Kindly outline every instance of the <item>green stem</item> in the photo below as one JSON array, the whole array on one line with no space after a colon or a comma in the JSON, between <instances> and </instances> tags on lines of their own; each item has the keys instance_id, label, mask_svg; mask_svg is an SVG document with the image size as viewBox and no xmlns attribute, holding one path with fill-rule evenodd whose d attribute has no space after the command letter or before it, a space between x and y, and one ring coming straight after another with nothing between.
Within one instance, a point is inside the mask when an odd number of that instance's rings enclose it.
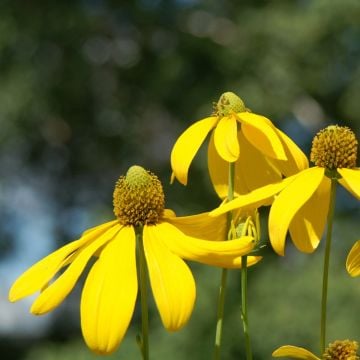
<instances>
[{"instance_id":1,"label":"green stem","mask_svg":"<svg viewBox=\"0 0 360 360\"><path fill-rule=\"evenodd\" d=\"M218 301L217 316L216 330L215 341L214 356L214 360L219 360L220 358L221 347L222 341L222 335L223 323L224 311L225 297L227 278L228 273L227 269L222 269L221 280L221 284L220 284Z\"/></svg>"},{"instance_id":2,"label":"green stem","mask_svg":"<svg viewBox=\"0 0 360 360\"><path fill-rule=\"evenodd\" d=\"M147 271L146 262L143 244L142 231L142 227L136 228L136 235L137 243L139 251L139 274L140 296L141 305L142 327L142 334L140 343L140 347L142 355L143 360L149 360L149 327L147 293Z\"/></svg>"},{"instance_id":3,"label":"green stem","mask_svg":"<svg viewBox=\"0 0 360 360\"><path fill-rule=\"evenodd\" d=\"M214 352L214 360L219 360L220 358L222 340L223 326L225 299L226 287L228 270L224 268L222 269L221 282L219 292L217 312L217 317L216 330ZM234 192L235 170L235 163L229 163L228 188L228 193L227 200L229 201L234 198ZM227 218L227 238L232 238L231 233L231 228L233 217L232 213L229 211Z\"/></svg>"},{"instance_id":4,"label":"green stem","mask_svg":"<svg viewBox=\"0 0 360 360\"><path fill-rule=\"evenodd\" d=\"M320 344L320 353L323 354L325 350L326 338L326 325L327 303L328 281L329 267L331 246L332 232L335 205L336 191L336 179L331 179L331 183L330 200L329 208L327 220L327 229L325 250L324 259L323 276L322 291L321 314Z\"/></svg>"},{"instance_id":5,"label":"green stem","mask_svg":"<svg viewBox=\"0 0 360 360\"><path fill-rule=\"evenodd\" d=\"M241 314L245 339L246 357L247 360L252 360L252 354L250 337L248 321L247 302L247 257L246 255L241 257L242 262L241 269L241 299L242 309Z\"/></svg>"},{"instance_id":6,"label":"green stem","mask_svg":"<svg viewBox=\"0 0 360 360\"><path fill-rule=\"evenodd\" d=\"M229 167L228 182L228 197L227 195L228 201L230 201L234 199L234 191L235 173L235 163L229 163Z\"/></svg>"}]
</instances>

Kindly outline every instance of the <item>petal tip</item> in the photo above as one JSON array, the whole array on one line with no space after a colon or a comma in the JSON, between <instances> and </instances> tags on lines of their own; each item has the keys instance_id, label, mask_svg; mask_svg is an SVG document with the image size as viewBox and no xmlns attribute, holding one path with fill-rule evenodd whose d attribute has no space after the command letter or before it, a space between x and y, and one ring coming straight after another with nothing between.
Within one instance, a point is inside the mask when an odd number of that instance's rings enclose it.
<instances>
[{"instance_id":1,"label":"petal tip","mask_svg":"<svg viewBox=\"0 0 360 360\"><path fill-rule=\"evenodd\" d=\"M20 299L14 294L10 293L9 292L8 299L11 303L17 302L16 301Z\"/></svg>"},{"instance_id":2,"label":"petal tip","mask_svg":"<svg viewBox=\"0 0 360 360\"><path fill-rule=\"evenodd\" d=\"M16 283L14 283L10 289L9 292L8 296L8 300L13 303L23 298L24 296L21 291L16 285Z\"/></svg>"},{"instance_id":3,"label":"petal tip","mask_svg":"<svg viewBox=\"0 0 360 360\"><path fill-rule=\"evenodd\" d=\"M175 181L176 178L179 182L180 183L185 186L187 185L188 179L187 173L185 174L175 174L175 172L173 172L171 176L170 183L171 184L173 184Z\"/></svg>"}]
</instances>

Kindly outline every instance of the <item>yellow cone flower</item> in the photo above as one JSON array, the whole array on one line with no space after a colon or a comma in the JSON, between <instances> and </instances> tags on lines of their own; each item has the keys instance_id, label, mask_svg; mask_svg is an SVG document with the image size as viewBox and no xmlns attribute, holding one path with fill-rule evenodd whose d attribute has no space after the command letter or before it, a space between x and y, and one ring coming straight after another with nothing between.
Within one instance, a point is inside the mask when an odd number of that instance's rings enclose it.
<instances>
[{"instance_id":1,"label":"yellow cone flower","mask_svg":"<svg viewBox=\"0 0 360 360\"><path fill-rule=\"evenodd\" d=\"M269 235L272 246L279 255L284 255L286 235L289 230L293 242L300 251L307 253L313 252L317 247L324 231L329 207L331 178L336 178L339 184L345 188L360 201L360 169L356 167L357 141L354 133L348 128L335 125L326 128L319 132L314 139L311 154L311 160L317 165L304 170L280 182L268 185L258 189L246 195L240 196L211 212L210 215L215 216L237 208L249 206L259 206L273 201L269 216Z\"/></svg>"},{"instance_id":2,"label":"yellow cone flower","mask_svg":"<svg viewBox=\"0 0 360 360\"><path fill-rule=\"evenodd\" d=\"M360 276L360 240L358 240L354 245L350 251L347 258L346 265L347 270L350 275L354 277L359 276Z\"/></svg>"},{"instance_id":3,"label":"yellow cone flower","mask_svg":"<svg viewBox=\"0 0 360 360\"><path fill-rule=\"evenodd\" d=\"M319 357L309 351L303 348L289 345L283 346L274 351L272 355L274 357L285 357L294 359L313 360L359 360L359 356L357 356L358 344L356 341L344 340L340 341L338 340L329 344L321 358Z\"/></svg>"},{"instance_id":4,"label":"yellow cone flower","mask_svg":"<svg viewBox=\"0 0 360 360\"><path fill-rule=\"evenodd\" d=\"M226 216L221 219L212 219L206 214L200 214L193 217L176 217L172 211L164 209L164 196L161 183L156 176L138 166L133 166L128 171L126 176L119 179L114 190L114 212L117 219L88 230L77 240L62 247L36 263L17 279L10 290L9 299L13 302L40 291L31 308L31 313L38 315L46 313L57 307L71 291L91 258L97 257L89 272L82 292L81 303L81 325L84 338L89 348L98 353L105 354L111 353L117 348L126 332L132 317L138 290L136 256L136 240L135 231L143 230L143 243L152 291L164 326L168 331L175 331L185 325L191 315L195 299L195 284L192 273L183 259L192 260L211 265L233 268L241 266L241 256L250 252L254 245L253 238L248 236L229 241L213 241L226 239ZM257 257L251 257L250 264L258 261Z\"/></svg>"},{"instance_id":5,"label":"yellow cone flower","mask_svg":"<svg viewBox=\"0 0 360 360\"><path fill-rule=\"evenodd\" d=\"M281 180L283 175L290 176L308 167L308 162L306 157L293 141L273 125L271 121L265 117L250 112L239 97L230 91L222 94L217 104L213 115L196 122L183 132L177 140L171 152L172 182L176 177L182 184L186 185L188 180L188 172L192 161L208 134L212 132L208 148L208 166L212 182L216 191L220 198L225 198L227 194L228 180L228 162L235 162L235 194L244 194L261 186Z\"/></svg>"}]
</instances>

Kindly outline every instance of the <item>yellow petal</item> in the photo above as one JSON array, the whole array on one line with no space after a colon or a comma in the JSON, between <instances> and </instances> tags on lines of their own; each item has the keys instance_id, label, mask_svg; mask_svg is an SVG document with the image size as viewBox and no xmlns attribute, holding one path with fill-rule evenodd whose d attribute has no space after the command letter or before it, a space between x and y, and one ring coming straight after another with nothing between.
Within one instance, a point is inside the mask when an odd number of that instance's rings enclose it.
<instances>
[{"instance_id":1,"label":"yellow petal","mask_svg":"<svg viewBox=\"0 0 360 360\"><path fill-rule=\"evenodd\" d=\"M280 181L282 177L280 172L262 153L246 140L241 131L238 131L238 141L240 148L240 153L235 165L235 196L243 195L259 187L272 183ZM212 136L209 143L208 152L208 166L211 180L216 192L221 199L227 198L228 192L228 184L229 164L218 155L214 145Z\"/></svg>"},{"instance_id":2,"label":"yellow petal","mask_svg":"<svg viewBox=\"0 0 360 360\"><path fill-rule=\"evenodd\" d=\"M270 120L262 116L252 113L247 112L243 112L238 114L239 120L241 123L241 130L248 141L263 154L272 158L283 160L287 160L285 151L282 143L279 136L275 130L275 126L272 124Z\"/></svg>"},{"instance_id":3,"label":"yellow petal","mask_svg":"<svg viewBox=\"0 0 360 360\"><path fill-rule=\"evenodd\" d=\"M280 170L282 174L286 176L290 176L295 174L302 170L308 169L309 165L308 160L306 156L298 146L284 133L280 129L274 128L279 137L283 145L287 159L288 160L280 160L274 159L272 160L275 166Z\"/></svg>"},{"instance_id":4,"label":"yellow petal","mask_svg":"<svg viewBox=\"0 0 360 360\"><path fill-rule=\"evenodd\" d=\"M311 360L322 360L309 351L303 348L289 345L287 345L279 348L273 352L272 356L275 357L288 357L296 359Z\"/></svg>"},{"instance_id":5,"label":"yellow petal","mask_svg":"<svg viewBox=\"0 0 360 360\"><path fill-rule=\"evenodd\" d=\"M177 140L171 152L171 165L173 172L172 178L176 177L183 185L187 185L188 174L188 170L192 161L201 145L205 139L207 135L214 127L218 121L216 117L209 117L195 123L183 132Z\"/></svg>"},{"instance_id":6,"label":"yellow petal","mask_svg":"<svg viewBox=\"0 0 360 360\"><path fill-rule=\"evenodd\" d=\"M328 177L324 176L324 177L318 188L312 196L298 211L291 222L289 229L292 241L299 250L306 253L312 253L317 247L322 237L326 223L330 199L330 190L331 182Z\"/></svg>"},{"instance_id":7,"label":"yellow petal","mask_svg":"<svg viewBox=\"0 0 360 360\"><path fill-rule=\"evenodd\" d=\"M163 216L167 218L171 218L176 217L176 213L171 209L164 209L164 213Z\"/></svg>"},{"instance_id":8,"label":"yellow petal","mask_svg":"<svg viewBox=\"0 0 360 360\"><path fill-rule=\"evenodd\" d=\"M314 167L303 171L297 175L295 175L295 179L281 192L275 200L271 208L269 216L269 234L271 243L274 251L280 255L284 255L285 241L287 232L290 224L295 215L299 210L311 197L319 186L324 176L324 168Z\"/></svg>"},{"instance_id":9,"label":"yellow petal","mask_svg":"<svg viewBox=\"0 0 360 360\"><path fill-rule=\"evenodd\" d=\"M249 267L256 264L260 261L261 261L263 257L261 256L247 256L247 266Z\"/></svg>"},{"instance_id":10,"label":"yellow petal","mask_svg":"<svg viewBox=\"0 0 360 360\"><path fill-rule=\"evenodd\" d=\"M237 136L237 122L235 116L228 116L222 118L217 125L214 132L214 139L215 147L218 153L222 159L228 162L233 162L237 160L239 156L239 146Z\"/></svg>"},{"instance_id":11,"label":"yellow petal","mask_svg":"<svg viewBox=\"0 0 360 360\"><path fill-rule=\"evenodd\" d=\"M218 196L222 199L226 198L228 195L228 185L229 163L222 159L219 155L215 147L214 140L214 132L212 132L208 147L208 167L211 181L216 192ZM237 165L239 162L239 158L235 164L235 194L243 194L249 191L245 185L244 180L239 176L241 175L238 171L238 169L242 169ZM241 152L240 155L241 158Z\"/></svg>"},{"instance_id":12,"label":"yellow petal","mask_svg":"<svg viewBox=\"0 0 360 360\"><path fill-rule=\"evenodd\" d=\"M359 276L360 276L360 240L358 240L354 245L350 251L347 258L346 265L347 270L350 275L354 277Z\"/></svg>"},{"instance_id":13,"label":"yellow petal","mask_svg":"<svg viewBox=\"0 0 360 360\"><path fill-rule=\"evenodd\" d=\"M211 181L216 192L218 196L222 199L226 198L228 194L228 181L229 167L229 163L222 159L219 155L215 147L214 140L214 131L211 135L210 140L208 146L208 168Z\"/></svg>"},{"instance_id":14,"label":"yellow petal","mask_svg":"<svg viewBox=\"0 0 360 360\"><path fill-rule=\"evenodd\" d=\"M164 326L167 330L174 331L178 330L186 324L190 317L192 312L196 295L195 283L191 271L182 259L171 252L162 241L164 236L161 228L157 226L145 226L143 236L144 249L149 272L151 286L155 300L158 309Z\"/></svg>"},{"instance_id":15,"label":"yellow petal","mask_svg":"<svg viewBox=\"0 0 360 360\"><path fill-rule=\"evenodd\" d=\"M81 249L75 256L73 261L69 266L52 284L45 288L34 302L31 308L31 313L38 315L43 314L52 310L60 304L73 288L87 263L93 254L101 247L114 237L121 227L118 223L101 235L96 239Z\"/></svg>"},{"instance_id":16,"label":"yellow petal","mask_svg":"<svg viewBox=\"0 0 360 360\"><path fill-rule=\"evenodd\" d=\"M195 261L206 264L215 266L232 268L235 267L239 267L239 259L235 259L241 256L249 254L254 247L254 239L248 236L233 240L225 241L208 241L187 236L173 225L167 222L163 222L155 226L162 235L162 240L171 251L182 258Z\"/></svg>"},{"instance_id":17,"label":"yellow petal","mask_svg":"<svg viewBox=\"0 0 360 360\"><path fill-rule=\"evenodd\" d=\"M135 234L132 227L123 227L118 234L115 239L109 242L102 251L99 258L92 267L88 275L82 292L81 303L81 325L84 338L89 348L95 352L101 354L108 354L114 352L122 340L126 332L133 314L138 289L137 278L135 253Z\"/></svg>"},{"instance_id":18,"label":"yellow petal","mask_svg":"<svg viewBox=\"0 0 360 360\"><path fill-rule=\"evenodd\" d=\"M261 256L247 256L247 267L253 266L254 265L261 261L263 257ZM234 264L233 268L241 268L242 266L242 257L239 257L234 259Z\"/></svg>"},{"instance_id":19,"label":"yellow petal","mask_svg":"<svg viewBox=\"0 0 360 360\"><path fill-rule=\"evenodd\" d=\"M297 175L290 177L285 179L280 182L264 186L253 191L245 195L241 195L233 200L226 203L215 209L208 214L211 216L218 216L227 212L235 209L250 208L256 208L268 203L272 200L275 195L281 191L287 186L295 179Z\"/></svg>"},{"instance_id":20,"label":"yellow petal","mask_svg":"<svg viewBox=\"0 0 360 360\"><path fill-rule=\"evenodd\" d=\"M164 218L167 222L173 225L186 235L202 239L210 240L214 240L221 241L226 239L227 233L227 216L225 215L216 218L210 217L208 212L190 216L178 217L174 217Z\"/></svg>"},{"instance_id":21,"label":"yellow petal","mask_svg":"<svg viewBox=\"0 0 360 360\"><path fill-rule=\"evenodd\" d=\"M337 169L337 170L343 178L338 181L344 187L355 197L359 200L360 200L360 170L359 168L353 169L341 168L343 169Z\"/></svg>"},{"instance_id":22,"label":"yellow petal","mask_svg":"<svg viewBox=\"0 0 360 360\"><path fill-rule=\"evenodd\" d=\"M92 241L113 226L118 221L111 221L86 231L81 238L66 245L55 251L33 265L18 278L12 286L9 293L9 300L13 302L30 295L42 289L65 264L68 257L75 251L87 243Z\"/></svg>"},{"instance_id":23,"label":"yellow petal","mask_svg":"<svg viewBox=\"0 0 360 360\"><path fill-rule=\"evenodd\" d=\"M235 173L237 177L235 181L237 181L237 178L241 178L246 190L243 194L256 189L260 187L280 181L282 178L281 173L268 161L268 157L265 156L247 140L241 131L238 132L238 140L241 150L239 158L235 165Z\"/></svg>"},{"instance_id":24,"label":"yellow petal","mask_svg":"<svg viewBox=\"0 0 360 360\"><path fill-rule=\"evenodd\" d=\"M209 265L220 267L222 268L237 269L241 269L242 267L242 256L238 256L240 257L231 258L231 263L229 263L228 259L226 262L222 261L216 262L218 261L215 261ZM249 255L251 256L247 256L247 267L250 267L258 263L262 260L263 256L255 256Z\"/></svg>"}]
</instances>

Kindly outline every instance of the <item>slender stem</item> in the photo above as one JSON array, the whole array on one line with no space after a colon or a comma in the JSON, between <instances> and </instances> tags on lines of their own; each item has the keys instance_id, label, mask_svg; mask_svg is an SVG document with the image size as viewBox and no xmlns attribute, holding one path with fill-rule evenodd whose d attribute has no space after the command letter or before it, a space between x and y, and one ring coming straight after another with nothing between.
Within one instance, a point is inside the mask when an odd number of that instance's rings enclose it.
<instances>
[{"instance_id":1,"label":"slender stem","mask_svg":"<svg viewBox=\"0 0 360 360\"><path fill-rule=\"evenodd\" d=\"M228 270L223 267L221 277L221 282L219 290L218 304L217 311L217 317L216 330L214 352L214 360L219 360L220 358L222 340L223 326L225 299L226 287ZM234 192L235 170L235 163L229 163L228 188L228 193L227 200L229 201L234 198ZM229 211L227 218L227 238L230 239L232 238L231 232L231 228L233 217L232 213Z\"/></svg>"},{"instance_id":2,"label":"slender stem","mask_svg":"<svg viewBox=\"0 0 360 360\"><path fill-rule=\"evenodd\" d=\"M242 306L241 315L243 324L243 328L245 337L246 359L248 360L252 360L252 354L250 337L248 321L247 302L247 257L246 255L241 257L242 262L241 269L241 302Z\"/></svg>"},{"instance_id":3,"label":"slender stem","mask_svg":"<svg viewBox=\"0 0 360 360\"><path fill-rule=\"evenodd\" d=\"M320 342L320 353L323 354L325 350L326 338L326 325L327 303L328 281L329 267L331 246L332 232L334 214L336 193L336 179L331 179L331 184L330 201L328 214L327 221L327 230L325 250L324 259L323 276L322 291L321 314Z\"/></svg>"},{"instance_id":4,"label":"slender stem","mask_svg":"<svg viewBox=\"0 0 360 360\"><path fill-rule=\"evenodd\" d=\"M235 163L229 163L229 167L228 182L228 197L227 195L228 201L230 201L234 199L234 191L235 173Z\"/></svg>"},{"instance_id":5,"label":"slender stem","mask_svg":"<svg viewBox=\"0 0 360 360\"><path fill-rule=\"evenodd\" d=\"M222 341L222 333L223 325L224 311L225 297L227 278L228 273L227 269L222 269L221 280L221 284L220 284L218 301L217 316L216 330L215 341L214 356L214 360L219 360L220 358L221 347Z\"/></svg>"},{"instance_id":6,"label":"slender stem","mask_svg":"<svg viewBox=\"0 0 360 360\"><path fill-rule=\"evenodd\" d=\"M141 305L142 327L142 334L140 344L141 351L143 360L149 360L149 321L148 317L147 286L147 271L146 262L143 244L142 231L142 227L136 228L136 235L137 243L139 251L139 269L140 297Z\"/></svg>"}]
</instances>

